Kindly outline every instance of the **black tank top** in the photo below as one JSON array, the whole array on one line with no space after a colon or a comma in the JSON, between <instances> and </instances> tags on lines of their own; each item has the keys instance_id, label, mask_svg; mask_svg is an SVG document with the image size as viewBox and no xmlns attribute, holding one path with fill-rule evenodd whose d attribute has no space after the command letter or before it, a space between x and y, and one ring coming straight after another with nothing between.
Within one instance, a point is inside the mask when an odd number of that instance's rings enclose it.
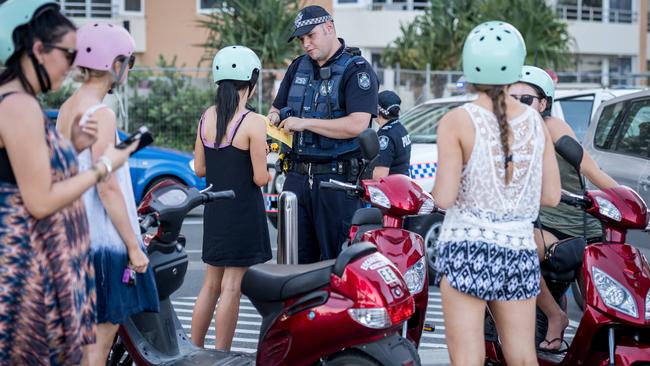
<instances>
[{"instance_id":1,"label":"black tank top","mask_svg":"<svg viewBox=\"0 0 650 366\"><path fill-rule=\"evenodd\" d=\"M6 182L16 184L15 177L11 166L7 152L5 148L0 148L0 182ZM4 98L16 92L9 92L4 94L0 95L0 104L4 99Z\"/></svg>"}]
</instances>

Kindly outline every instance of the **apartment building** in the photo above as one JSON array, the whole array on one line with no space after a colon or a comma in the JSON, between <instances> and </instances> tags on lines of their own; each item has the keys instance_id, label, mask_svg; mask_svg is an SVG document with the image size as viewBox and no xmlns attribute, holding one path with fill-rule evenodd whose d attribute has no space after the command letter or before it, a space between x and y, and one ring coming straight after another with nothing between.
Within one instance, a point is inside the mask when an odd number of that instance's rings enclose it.
<instances>
[{"instance_id":1,"label":"apartment building","mask_svg":"<svg viewBox=\"0 0 650 366\"><path fill-rule=\"evenodd\" d=\"M192 68L197 66L203 54L203 48L196 46L205 42L207 37L207 31L198 25L198 21L207 14L221 8L225 0L58 0L62 7L63 12L74 20L77 25L95 21L109 21L122 24L128 29L136 40L137 65L155 66L161 54L169 61L175 56L177 60L177 65ZM332 10L332 0L308 0L309 5L315 3Z\"/></svg>"},{"instance_id":2,"label":"apartment building","mask_svg":"<svg viewBox=\"0 0 650 366\"><path fill-rule=\"evenodd\" d=\"M554 8L559 18L567 22L570 34L575 40L571 50L573 58L572 65L561 76L564 82L616 84L632 82L630 80L620 79L620 75L647 71L645 61L649 55L647 44L645 48L646 57L639 57L641 40L640 21L647 21L647 17L639 17L642 4L647 11L647 0L546 0L548 4ZM423 13L429 1L423 0L332 0L335 20L339 33L345 36L349 44L360 47L376 64L385 47L400 34L400 24L412 21L415 16ZM359 33L359 29L372 30Z\"/></svg>"}]
</instances>

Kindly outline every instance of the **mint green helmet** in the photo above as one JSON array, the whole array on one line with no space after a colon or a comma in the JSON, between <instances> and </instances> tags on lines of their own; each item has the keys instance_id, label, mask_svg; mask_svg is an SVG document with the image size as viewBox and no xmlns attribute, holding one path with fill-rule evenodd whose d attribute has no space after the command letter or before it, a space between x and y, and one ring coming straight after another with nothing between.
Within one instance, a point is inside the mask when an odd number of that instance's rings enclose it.
<instances>
[{"instance_id":1,"label":"mint green helmet","mask_svg":"<svg viewBox=\"0 0 650 366\"><path fill-rule=\"evenodd\" d=\"M467 82L474 84L499 85L507 85L518 81L521 77L521 71L526 54L526 48L523 38L518 30L510 24L502 21L491 21L480 24L471 31L465 40L462 58L464 76Z\"/></svg>"},{"instance_id":2,"label":"mint green helmet","mask_svg":"<svg viewBox=\"0 0 650 366\"><path fill-rule=\"evenodd\" d=\"M255 69L258 74L261 70L261 62L257 55L249 48L242 46L228 46L221 49L214 57L212 66L213 78L214 82L216 83L222 80L229 80L250 81L255 75Z\"/></svg>"},{"instance_id":3,"label":"mint green helmet","mask_svg":"<svg viewBox=\"0 0 650 366\"><path fill-rule=\"evenodd\" d=\"M29 23L37 12L44 7L51 6L59 8L59 4L53 0L8 0L0 6L0 62L5 63L15 53L15 46L13 38L13 34L15 29L22 25Z\"/></svg>"},{"instance_id":4,"label":"mint green helmet","mask_svg":"<svg viewBox=\"0 0 650 366\"><path fill-rule=\"evenodd\" d=\"M544 70L540 68L532 66L525 65L522 69L522 76L519 81L535 86L542 90L545 95L544 96L548 98L554 98L554 92L555 86L553 81L549 74Z\"/></svg>"}]
</instances>

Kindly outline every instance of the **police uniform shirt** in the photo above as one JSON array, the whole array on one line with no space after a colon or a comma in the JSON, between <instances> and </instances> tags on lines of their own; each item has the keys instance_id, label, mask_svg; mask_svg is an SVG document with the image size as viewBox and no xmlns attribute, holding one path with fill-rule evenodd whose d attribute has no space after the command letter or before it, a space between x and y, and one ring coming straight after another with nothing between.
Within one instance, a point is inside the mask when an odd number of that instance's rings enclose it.
<instances>
[{"instance_id":1,"label":"police uniform shirt","mask_svg":"<svg viewBox=\"0 0 650 366\"><path fill-rule=\"evenodd\" d=\"M340 93L342 97L340 101L342 109L345 110L348 115L356 112L363 112L368 113L375 117L377 112L378 94L378 83L376 75L370 64L364 59L358 61L347 67L343 77ZM282 81L272 106L279 110L287 106L287 97L297 69L301 57L310 57L307 55L302 55L294 60L288 69ZM342 45L332 57L323 66L319 66L315 60L310 60L314 65L315 74L314 77L316 80L320 79L318 71L320 67L326 67L336 60L337 57L341 55L345 48L344 39L338 38Z\"/></svg>"},{"instance_id":2,"label":"police uniform shirt","mask_svg":"<svg viewBox=\"0 0 650 366\"><path fill-rule=\"evenodd\" d=\"M378 131L380 146L379 154L374 166L389 167L389 174L400 174L409 175L409 167L411 151L411 143L409 134L397 118L389 121L383 126Z\"/></svg>"}]
</instances>

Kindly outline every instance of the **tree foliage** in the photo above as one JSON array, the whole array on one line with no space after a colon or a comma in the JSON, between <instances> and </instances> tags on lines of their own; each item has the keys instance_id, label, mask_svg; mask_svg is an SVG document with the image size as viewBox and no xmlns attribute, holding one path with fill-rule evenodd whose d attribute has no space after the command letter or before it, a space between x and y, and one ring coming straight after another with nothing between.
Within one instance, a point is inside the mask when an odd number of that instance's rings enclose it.
<instances>
[{"instance_id":1,"label":"tree foliage","mask_svg":"<svg viewBox=\"0 0 650 366\"><path fill-rule=\"evenodd\" d=\"M473 27L485 21L494 20L504 20L517 27L525 39L528 53L526 63L531 64L536 63L543 67L560 67L569 63L568 53L571 40L566 24L556 17L554 10L543 0L430 0L430 5L424 14L419 15L410 23L401 25L401 35L391 43L382 56L382 63L389 65L400 63L402 68L424 69L427 63L435 70L458 70L461 66L462 49L465 37Z\"/></svg>"},{"instance_id":2,"label":"tree foliage","mask_svg":"<svg viewBox=\"0 0 650 366\"><path fill-rule=\"evenodd\" d=\"M211 82L208 78L202 79L181 73L176 67L176 57L169 63L161 56L158 63L159 70L146 69L131 72L128 80L130 91L128 102L130 127L131 131L142 125L146 125L154 133L156 145L170 147L182 150L189 151L193 149L199 119L206 108L212 104L214 91L211 87ZM195 85L203 80L204 87Z\"/></svg>"},{"instance_id":3,"label":"tree foliage","mask_svg":"<svg viewBox=\"0 0 650 366\"><path fill-rule=\"evenodd\" d=\"M251 48L260 58L264 68L284 68L299 54L300 48L297 42L288 43L287 39L293 30L293 22L296 14L301 5L301 0L229 0L227 4L228 8L223 10L210 13L207 18L199 21L200 26L208 30L208 36L206 42L200 46L206 51L202 61L211 61L216 52L224 46L233 45L241 45Z\"/></svg>"}]
</instances>

